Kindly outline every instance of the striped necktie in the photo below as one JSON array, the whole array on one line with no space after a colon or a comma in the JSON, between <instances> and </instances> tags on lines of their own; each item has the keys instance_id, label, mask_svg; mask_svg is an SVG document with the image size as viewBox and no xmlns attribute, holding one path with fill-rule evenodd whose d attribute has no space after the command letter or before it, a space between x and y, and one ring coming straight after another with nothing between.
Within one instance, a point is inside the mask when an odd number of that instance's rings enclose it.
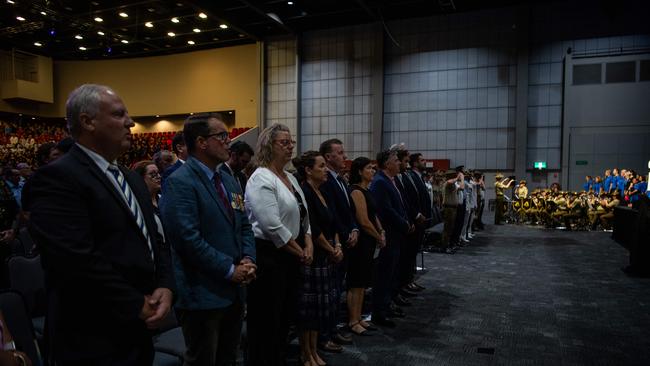
<instances>
[{"instance_id":1,"label":"striped necktie","mask_svg":"<svg viewBox=\"0 0 650 366\"><path fill-rule=\"evenodd\" d=\"M151 245L145 221L135 198L123 175L116 165L111 164L108 168L109 172L113 175L125 198L128 206L135 219L137 224L145 238L146 238L150 253L153 259L153 253L151 249Z\"/></svg>"}]
</instances>

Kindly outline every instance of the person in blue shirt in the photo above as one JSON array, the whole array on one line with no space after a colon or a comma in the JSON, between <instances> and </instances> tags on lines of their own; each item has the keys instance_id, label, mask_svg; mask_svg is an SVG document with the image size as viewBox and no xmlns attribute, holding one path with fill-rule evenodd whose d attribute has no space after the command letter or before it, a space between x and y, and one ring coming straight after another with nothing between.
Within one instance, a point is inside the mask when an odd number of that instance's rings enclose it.
<instances>
[{"instance_id":1,"label":"person in blue shirt","mask_svg":"<svg viewBox=\"0 0 650 366\"><path fill-rule=\"evenodd\" d=\"M637 208L640 201L641 197L647 190L647 183L644 177L640 175L637 177L633 178L633 185L630 191L630 201L632 204L633 208Z\"/></svg>"},{"instance_id":2,"label":"person in blue shirt","mask_svg":"<svg viewBox=\"0 0 650 366\"><path fill-rule=\"evenodd\" d=\"M626 179L627 171L623 168L617 180L616 190L617 188L621 194L623 196L628 182L627 177Z\"/></svg>"},{"instance_id":3,"label":"person in blue shirt","mask_svg":"<svg viewBox=\"0 0 650 366\"><path fill-rule=\"evenodd\" d=\"M616 190L618 186L618 182L619 178L620 178L618 169L616 168L615 167L612 171L612 177L611 175L610 185L608 193L610 193L615 190Z\"/></svg>"},{"instance_id":4,"label":"person in blue shirt","mask_svg":"<svg viewBox=\"0 0 650 366\"><path fill-rule=\"evenodd\" d=\"M594 180L593 185L592 183L592 188L595 194L598 196L602 193L603 187L603 185L602 180L600 176L597 176Z\"/></svg>"},{"instance_id":5,"label":"person in blue shirt","mask_svg":"<svg viewBox=\"0 0 650 366\"><path fill-rule=\"evenodd\" d=\"M611 170L607 169L606 171L605 169L605 176L603 180L603 192L608 193L609 193L612 184L613 178L611 174Z\"/></svg>"},{"instance_id":6,"label":"person in blue shirt","mask_svg":"<svg viewBox=\"0 0 650 366\"><path fill-rule=\"evenodd\" d=\"M583 189L585 192L589 192L592 187L593 183L592 177L588 175L585 178L585 182L583 185Z\"/></svg>"}]
</instances>

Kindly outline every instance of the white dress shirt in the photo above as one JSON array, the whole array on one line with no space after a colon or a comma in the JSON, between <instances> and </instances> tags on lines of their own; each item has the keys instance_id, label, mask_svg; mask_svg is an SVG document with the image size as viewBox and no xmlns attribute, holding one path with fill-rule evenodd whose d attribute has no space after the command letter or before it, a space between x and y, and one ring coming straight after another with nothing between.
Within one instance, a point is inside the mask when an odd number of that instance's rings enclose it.
<instances>
[{"instance_id":1,"label":"white dress shirt","mask_svg":"<svg viewBox=\"0 0 650 366\"><path fill-rule=\"evenodd\" d=\"M307 234L311 234L308 215L301 224L300 220L300 212L298 203L294 195L281 180L269 168L259 167L248 180L245 196L245 206L255 237L261 239L272 241L278 248L284 246L291 239L296 239L300 232L301 225ZM294 189L300 196L307 209L306 200L298 182L291 173L285 171Z\"/></svg>"}]
</instances>

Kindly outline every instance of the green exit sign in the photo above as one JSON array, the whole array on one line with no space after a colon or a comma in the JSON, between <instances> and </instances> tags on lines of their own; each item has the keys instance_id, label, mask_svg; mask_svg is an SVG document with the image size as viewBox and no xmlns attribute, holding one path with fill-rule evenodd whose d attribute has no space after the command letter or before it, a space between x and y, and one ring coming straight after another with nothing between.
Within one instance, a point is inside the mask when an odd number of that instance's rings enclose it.
<instances>
[{"instance_id":1,"label":"green exit sign","mask_svg":"<svg viewBox=\"0 0 650 366\"><path fill-rule=\"evenodd\" d=\"M545 161L541 161L537 162L534 162L534 168L537 169L544 169L548 166L547 165Z\"/></svg>"},{"instance_id":2,"label":"green exit sign","mask_svg":"<svg viewBox=\"0 0 650 366\"><path fill-rule=\"evenodd\" d=\"M584 160L577 160L576 163L576 165L587 165L588 163L588 161Z\"/></svg>"}]
</instances>

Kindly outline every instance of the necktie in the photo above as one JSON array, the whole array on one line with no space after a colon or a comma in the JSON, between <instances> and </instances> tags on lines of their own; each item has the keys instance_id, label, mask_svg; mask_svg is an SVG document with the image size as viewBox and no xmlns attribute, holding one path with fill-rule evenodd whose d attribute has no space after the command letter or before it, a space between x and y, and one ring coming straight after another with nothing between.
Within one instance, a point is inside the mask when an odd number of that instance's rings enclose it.
<instances>
[{"instance_id":1,"label":"necktie","mask_svg":"<svg viewBox=\"0 0 650 366\"><path fill-rule=\"evenodd\" d=\"M233 210L230 204L230 203L223 186L221 177L220 173L216 172L215 171L214 177L214 181L215 187L220 198L223 204L231 219L232 220L234 216Z\"/></svg>"},{"instance_id":2,"label":"necktie","mask_svg":"<svg viewBox=\"0 0 650 366\"><path fill-rule=\"evenodd\" d=\"M127 205L136 221L137 226L139 227L147 242L152 258L153 258L153 253L151 249L151 245L145 221L134 196L124 177L121 172L116 165L109 165L108 170L113 176L121 190L126 200Z\"/></svg>"},{"instance_id":3,"label":"necktie","mask_svg":"<svg viewBox=\"0 0 650 366\"><path fill-rule=\"evenodd\" d=\"M343 178L339 175L338 175L336 179L339 184L339 185L342 190L347 201L348 205L350 204L346 186L347 186L346 183Z\"/></svg>"}]
</instances>

